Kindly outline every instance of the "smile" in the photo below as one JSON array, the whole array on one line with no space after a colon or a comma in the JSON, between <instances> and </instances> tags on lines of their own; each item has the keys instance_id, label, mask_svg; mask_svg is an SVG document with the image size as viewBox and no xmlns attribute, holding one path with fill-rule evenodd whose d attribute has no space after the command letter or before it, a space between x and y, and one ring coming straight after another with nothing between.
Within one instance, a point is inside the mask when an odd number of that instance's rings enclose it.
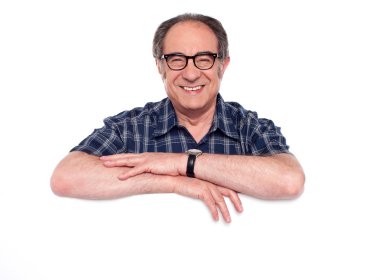
<instances>
[{"instance_id":1,"label":"smile","mask_svg":"<svg viewBox=\"0 0 380 280\"><path fill-rule=\"evenodd\" d=\"M196 91L201 89L202 87L203 86L189 87L183 86L182 88L187 91Z\"/></svg>"}]
</instances>

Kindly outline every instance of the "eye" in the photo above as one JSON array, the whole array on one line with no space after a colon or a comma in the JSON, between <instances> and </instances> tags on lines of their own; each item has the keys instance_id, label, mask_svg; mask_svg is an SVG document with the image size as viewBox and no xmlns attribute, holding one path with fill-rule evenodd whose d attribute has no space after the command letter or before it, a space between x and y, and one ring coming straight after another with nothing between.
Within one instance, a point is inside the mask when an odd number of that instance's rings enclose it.
<instances>
[{"instance_id":1,"label":"eye","mask_svg":"<svg viewBox=\"0 0 380 280\"><path fill-rule=\"evenodd\" d=\"M209 55L202 55L197 57L197 62L204 63L208 63L213 61L213 57Z\"/></svg>"},{"instance_id":2,"label":"eye","mask_svg":"<svg viewBox=\"0 0 380 280\"><path fill-rule=\"evenodd\" d=\"M168 62L173 63L183 63L186 59L184 57L175 55L174 56L170 56L168 59Z\"/></svg>"},{"instance_id":3,"label":"eye","mask_svg":"<svg viewBox=\"0 0 380 280\"><path fill-rule=\"evenodd\" d=\"M204 54L196 56L195 61L196 66L201 69L207 69L211 68L214 62L214 57L211 55L207 54Z\"/></svg>"}]
</instances>

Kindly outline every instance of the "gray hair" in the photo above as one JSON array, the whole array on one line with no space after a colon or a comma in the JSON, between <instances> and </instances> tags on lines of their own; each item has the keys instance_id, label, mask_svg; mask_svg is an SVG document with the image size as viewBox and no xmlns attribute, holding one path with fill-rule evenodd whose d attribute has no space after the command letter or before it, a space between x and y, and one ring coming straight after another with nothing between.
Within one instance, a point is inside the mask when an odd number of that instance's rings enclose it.
<instances>
[{"instance_id":1,"label":"gray hair","mask_svg":"<svg viewBox=\"0 0 380 280\"><path fill-rule=\"evenodd\" d=\"M166 35L170 28L176 24L181 22L192 21L197 21L202 23L206 25L213 31L217 38L218 42L218 54L222 60L229 57L228 40L226 32L221 23L216 19L205 15L189 13L185 13L172 18L161 23L157 29L154 36L153 43L153 55L156 59L160 59L163 54L163 42Z\"/></svg>"}]
</instances>

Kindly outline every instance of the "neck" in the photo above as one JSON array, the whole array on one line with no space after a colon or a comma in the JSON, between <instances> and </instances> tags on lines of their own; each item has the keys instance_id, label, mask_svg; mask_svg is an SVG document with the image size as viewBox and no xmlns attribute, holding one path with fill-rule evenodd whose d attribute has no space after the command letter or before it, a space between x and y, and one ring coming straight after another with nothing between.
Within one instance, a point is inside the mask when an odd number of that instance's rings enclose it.
<instances>
[{"instance_id":1,"label":"neck","mask_svg":"<svg viewBox=\"0 0 380 280\"><path fill-rule=\"evenodd\" d=\"M214 105L213 107L202 113L198 112L188 112L188 111L184 113L178 110L175 110L180 125L184 126L190 133L197 142L198 142L207 134L211 127L216 109Z\"/></svg>"}]
</instances>

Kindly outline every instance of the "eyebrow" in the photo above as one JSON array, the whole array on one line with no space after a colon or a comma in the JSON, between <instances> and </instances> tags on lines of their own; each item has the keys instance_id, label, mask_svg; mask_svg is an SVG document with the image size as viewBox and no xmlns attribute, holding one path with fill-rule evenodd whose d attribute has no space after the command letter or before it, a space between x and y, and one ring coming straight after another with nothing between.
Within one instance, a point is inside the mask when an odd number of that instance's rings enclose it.
<instances>
[{"instance_id":1,"label":"eyebrow","mask_svg":"<svg viewBox=\"0 0 380 280\"><path fill-rule=\"evenodd\" d=\"M205 54L213 54L218 52L206 51L200 51L202 52L198 52L195 54L193 56ZM176 55L185 56L189 56L185 54L180 52L173 52L171 53L167 53L164 55Z\"/></svg>"}]
</instances>

